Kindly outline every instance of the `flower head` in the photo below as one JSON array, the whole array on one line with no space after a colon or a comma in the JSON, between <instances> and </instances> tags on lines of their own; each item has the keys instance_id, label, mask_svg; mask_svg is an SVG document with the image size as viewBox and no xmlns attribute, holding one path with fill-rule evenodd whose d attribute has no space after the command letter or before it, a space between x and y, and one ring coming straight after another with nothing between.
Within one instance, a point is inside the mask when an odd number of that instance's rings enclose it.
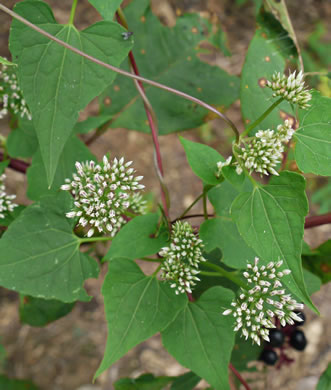
<instances>
[{"instance_id":1,"label":"flower head","mask_svg":"<svg viewBox=\"0 0 331 390\"><path fill-rule=\"evenodd\" d=\"M0 218L2 219L6 218L4 213L8 212L12 212L14 208L19 206L11 201L16 198L16 195L7 195L5 191L4 179L6 178L6 174L2 174L1 176L0 174Z\"/></svg>"},{"instance_id":2,"label":"flower head","mask_svg":"<svg viewBox=\"0 0 331 390\"><path fill-rule=\"evenodd\" d=\"M73 173L73 180L66 179L66 184L60 186L62 190L70 191L74 196L74 209L65 215L69 218L79 217L78 224L84 227L90 225L86 236L91 237L97 231L101 233L110 233L113 237L125 222L122 214L131 207L136 210L143 206L143 202L141 198L134 197L134 191L143 189L144 185L138 183L142 180L142 176L134 177L134 169L130 167L132 162L124 163L124 158L117 160L116 158L110 163L105 155L101 164L97 164L93 161L82 163L76 162L77 174Z\"/></svg>"},{"instance_id":3,"label":"flower head","mask_svg":"<svg viewBox=\"0 0 331 390\"><path fill-rule=\"evenodd\" d=\"M19 115L23 118L25 115L31 121L32 117L17 81L17 77L14 69L10 66L2 65L0 72L0 105L2 106L0 109L0 119L4 118L9 112L11 112L16 115Z\"/></svg>"},{"instance_id":4,"label":"flower head","mask_svg":"<svg viewBox=\"0 0 331 390\"><path fill-rule=\"evenodd\" d=\"M277 317L283 327L287 324L293 325L294 321L303 321L294 311L297 309L303 310L303 304L299 303L288 294L287 295L280 280L283 276L288 275L291 271L287 269L279 270L284 261L271 262L266 266L258 266L259 259L255 258L254 264L248 264L247 269L243 274L247 281L248 285L247 289L242 288L239 297L231 303L232 308L224 310L223 315L227 315L232 314L236 320L234 331L241 330L242 335L247 339L249 337L259 345L261 338L269 342L269 329L276 327L273 322L273 317Z\"/></svg>"},{"instance_id":5,"label":"flower head","mask_svg":"<svg viewBox=\"0 0 331 390\"><path fill-rule=\"evenodd\" d=\"M284 145L282 144L289 142L294 132L288 119L285 123L278 126L277 131L269 130L259 130L252 139L237 151L237 161L231 162L230 158L225 161L227 162L221 162L217 163L218 170L217 175L220 176L222 167L231 163L232 165L236 166L237 175L242 173L242 167L245 167L250 173L254 171L261 174L268 175L270 174L279 175L275 168L281 161L284 150Z\"/></svg>"},{"instance_id":6,"label":"flower head","mask_svg":"<svg viewBox=\"0 0 331 390\"><path fill-rule=\"evenodd\" d=\"M198 268L200 262L205 260L202 254L203 245L202 240L196 237L190 224L186 222L177 221L173 227L171 235L171 242L169 247L165 247L160 251L160 255L165 258L162 264L162 276L164 279L172 282L171 287L176 289L176 294L188 292L191 293L193 288L200 279L196 276L199 272Z\"/></svg>"},{"instance_id":7,"label":"flower head","mask_svg":"<svg viewBox=\"0 0 331 390\"><path fill-rule=\"evenodd\" d=\"M308 101L310 101L312 96L305 87L303 79L305 77L301 71L296 75L295 71L291 74L290 72L288 77L279 73L275 72L272 77L272 81L267 81L267 86L274 91L273 97L279 96L285 99L294 104L298 104L300 108L305 109L309 107Z\"/></svg>"}]
</instances>

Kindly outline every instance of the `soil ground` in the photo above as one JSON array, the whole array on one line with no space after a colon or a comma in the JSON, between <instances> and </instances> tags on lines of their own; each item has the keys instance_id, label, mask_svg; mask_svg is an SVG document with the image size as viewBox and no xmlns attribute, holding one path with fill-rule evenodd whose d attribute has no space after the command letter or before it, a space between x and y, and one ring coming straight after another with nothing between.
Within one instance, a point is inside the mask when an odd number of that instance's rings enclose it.
<instances>
[{"instance_id":1,"label":"soil ground","mask_svg":"<svg viewBox=\"0 0 331 390\"><path fill-rule=\"evenodd\" d=\"M12 377L32 379L42 390L113 390L112 383L122 376L137 376L148 371L156 375L178 375L186 371L164 350L158 335L136 347L97 379L95 385L89 385L102 357L107 334L100 289L106 271L104 267L99 279L86 282L87 291L94 297L90 303L78 303L69 315L43 328L34 328L20 324L18 316L18 298L16 294L0 288L0 336L9 356L5 372ZM247 374L253 389L311 390L315 388L319 376L331 359L331 311L330 302L331 286L325 286L312 297L321 313L320 318L308 311L305 330L309 343L304 353L292 352L296 363L279 371L272 368L265 372L259 364L259 372L252 375ZM211 62L222 67L232 74L239 75L247 48L254 31L254 8L250 3L239 8L230 0L162 0L152 2L154 10L165 24L174 25L177 9L198 11L219 20L227 33L232 54L231 58L218 54L208 58ZM160 139L166 177L171 193L173 216L177 216L201 192L201 185L189 168L177 135L173 134ZM135 156L135 167L145 178L144 185L159 197L159 189L156 176L150 168L153 160L152 143L149 135L119 129L109 131L92 145L92 151L100 158L105 152L120 153L126 157ZM300 42L304 42L308 34L313 30L315 22L322 20L327 24L331 16L331 5L329 1L315 0L289 1L289 11ZM86 0L80 0L76 20L79 28L85 28L100 18ZM19 203L28 204L25 194L26 180L23 175L10 171L11 192L17 194ZM331 236L330 226L324 226L306 231L306 240L314 248ZM67 23L71 0L49 0L58 22ZM7 36L11 19L0 12L0 55L7 56ZM209 144L219 146L227 130L222 122L215 120L208 135ZM235 103L226 114L242 129L239 103ZM185 133L186 137L199 141L202 133L194 130ZM1 134L6 132L6 123L1 120ZM4 4L11 7L16 1L8 0ZM88 111L92 112L96 108L92 105ZM194 211L201 211L198 206Z\"/></svg>"}]
</instances>

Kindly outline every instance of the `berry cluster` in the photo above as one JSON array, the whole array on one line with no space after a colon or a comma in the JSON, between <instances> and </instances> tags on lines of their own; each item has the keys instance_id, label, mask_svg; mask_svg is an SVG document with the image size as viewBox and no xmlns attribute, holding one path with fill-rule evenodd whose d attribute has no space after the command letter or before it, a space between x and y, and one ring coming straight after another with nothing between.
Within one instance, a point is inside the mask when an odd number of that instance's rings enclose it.
<instances>
[{"instance_id":1,"label":"berry cluster","mask_svg":"<svg viewBox=\"0 0 331 390\"><path fill-rule=\"evenodd\" d=\"M145 185L139 184L143 177L142 176L134 177L134 169L130 168L132 161L124 163L124 158L117 160L116 158L110 163L105 155L101 164L97 164L93 161L82 163L76 162L77 174L73 173L73 180L66 179L66 184L62 185L61 190L70 191L74 197L74 209L65 215L69 218L74 218L79 217L78 224L84 227L90 225L86 236L91 237L97 231L100 233L109 233L113 237L125 222L123 215L128 208L135 212L141 212L145 210L146 202L142 200L141 196L134 193L135 191L143 189Z\"/></svg>"},{"instance_id":2,"label":"berry cluster","mask_svg":"<svg viewBox=\"0 0 331 390\"><path fill-rule=\"evenodd\" d=\"M9 112L22 117L26 116L31 121L32 117L25 100L23 97L22 92L18 84L17 77L13 66L1 65L0 76L0 119L4 118Z\"/></svg>"},{"instance_id":3,"label":"berry cluster","mask_svg":"<svg viewBox=\"0 0 331 390\"><path fill-rule=\"evenodd\" d=\"M186 222L177 221L173 227L171 235L171 242L169 247L164 247L160 252L160 256L164 257L161 270L162 270L162 276L164 279L172 282L171 288L175 288L176 294L188 292L188 293L192 293L192 289L200 279L196 276L199 272L199 263L205 260L202 254L203 245L202 240L196 237L190 224Z\"/></svg>"},{"instance_id":4,"label":"berry cluster","mask_svg":"<svg viewBox=\"0 0 331 390\"><path fill-rule=\"evenodd\" d=\"M292 272L287 269L279 270L284 261L271 262L266 266L258 266L259 258L255 257L254 264L247 264L247 269L243 274L247 281L248 285L247 289L242 288L238 299L231 303L233 309L226 309L222 315L227 315L232 314L236 320L234 331L240 330L246 341L249 337L260 346L261 338L270 342L269 334L269 330L276 327L273 321L274 316L278 318L282 326L288 324L293 325L295 321L301 320L294 310L299 309L303 309L303 304L298 303L290 294L286 294L280 279Z\"/></svg>"},{"instance_id":5,"label":"berry cluster","mask_svg":"<svg viewBox=\"0 0 331 390\"><path fill-rule=\"evenodd\" d=\"M236 170L237 174L241 174L243 170L242 166L246 168L251 173L254 171L261 174L268 175L270 173L274 175L279 175L275 168L281 161L284 150L284 144L290 141L294 132L291 126L290 121L286 120L284 124L279 125L276 132L272 130L260 130L251 138L249 143L245 143L245 146L237 150L237 161L233 162L233 165L236 166ZM217 165L218 171L216 176L221 176L221 170L224 166L232 164L232 155L224 162L218 162Z\"/></svg>"},{"instance_id":6,"label":"berry cluster","mask_svg":"<svg viewBox=\"0 0 331 390\"><path fill-rule=\"evenodd\" d=\"M298 328L299 324L301 327L305 321L305 316L303 312L296 312L297 316L302 320L300 321L294 321L294 324L281 327L279 321L276 320L276 328L271 330L269 334L270 341L265 343L264 348L260 356L260 360L264 362L268 365L275 365L278 360L278 369L284 364L288 364L294 361L285 354L285 349L291 347L299 351L303 351L307 345L307 341L304 332ZM275 348L279 349L278 354Z\"/></svg>"},{"instance_id":7,"label":"berry cluster","mask_svg":"<svg viewBox=\"0 0 331 390\"><path fill-rule=\"evenodd\" d=\"M311 100L311 95L305 88L304 82L303 80L304 76L301 71L296 75L295 71L291 74L290 72L288 77L279 73L275 72L272 77L272 81L267 81L267 86L274 91L273 96L274 97L278 96L282 97L291 103L296 104L302 109L306 109L311 106L307 102Z\"/></svg>"},{"instance_id":8,"label":"berry cluster","mask_svg":"<svg viewBox=\"0 0 331 390\"><path fill-rule=\"evenodd\" d=\"M7 195L5 191L4 179L6 178L6 174L2 174L1 176L0 174L0 219L4 219L5 218L5 214L4 213L8 212L12 212L14 208L19 206L11 201L16 198L16 195Z\"/></svg>"}]
</instances>

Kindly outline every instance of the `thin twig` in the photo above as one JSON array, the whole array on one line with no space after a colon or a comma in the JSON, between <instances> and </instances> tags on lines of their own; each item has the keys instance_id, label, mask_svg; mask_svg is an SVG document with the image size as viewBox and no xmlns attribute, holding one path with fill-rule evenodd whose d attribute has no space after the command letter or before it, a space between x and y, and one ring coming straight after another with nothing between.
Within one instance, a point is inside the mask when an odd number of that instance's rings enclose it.
<instances>
[{"instance_id":1,"label":"thin twig","mask_svg":"<svg viewBox=\"0 0 331 390\"><path fill-rule=\"evenodd\" d=\"M180 220L188 219L192 218L205 217L205 215L203 214L193 214L189 215L185 215L181 217L179 217L175 219L172 221L171 222L172 224ZM215 217L215 214L207 214L208 218L211 218Z\"/></svg>"},{"instance_id":2,"label":"thin twig","mask_svg":"<svg viewBox=\"0 0 331 390\"><path fill-rule=\"evenodd\" d=\"M214 113L219 117L223 119L231 128L235 134L237 139L239 139L239 132L237 128L231 120L224 114L215 109L214 107L206 103L199 99L187 94L183 92L143 77L132 74L114 66L106 63L96 58L91 56L84 52L74 47L50 34L27 20L21 16L0 3L0 9L14 18L18 20L49 39L55 42L69 50L97 64L115 72L123 75L130 78L135 79L158 88L165 90L176 95L180 96L197 104Z\"/></svg>"},{"instance_id":3,"label":"thin twig","mask_svg":"<svg viewBox=\"0 0 331 390\"><path fill-rule=\"evenodd\" d=\"M331 213L329 213L325 214L316 216L306 217L305 222L305 226L304 224L305 229L307 229L318 226L326 224L331 224Z\"/></svg>"},{"instance_id":4,"label":"thin twig","mask_svg":"<svg viewBox=\"0 0 331 390\"><path fill-rule=\"evenodd\" d=\"M170 202L169 193L166 185L164 179L164 175L163 166L159 142L158 137L157 118L152 106L147 97L142 82L138 80L134 80L137 89L139 93L143 100L144 106L152 136L154 147L155 156L156 164L155 163L156 172L160 182L162 202L166 217L169 222L169 210ZM139 76L139 71L132 51L130 51L128 56L132 71L132 73ZM116 13L116 18L119 23L120 24L128 30L128 25L124 15L120 7Z\"/></svg>"},{"instance_id":5,"label":"thin twig","mask_svg":"<svg viewBox=\"0 0 331 390\"><path fill-rule=\"evenodd\" d=\"M25 174L30 165L22 160L16 159L11 158L8 166L14 170ZM0 161L4 161L4 155L1 151L0 154Z\"/></svg>"},{"instance_id":6,"label":"thin twig","mask_svg":"<svg viewBox=\"0 0 331 390\"><path fill-rule=\"evenodd\" d=\"M247 390L251 390L248 384L247 383L241 375L235 368L232 364L233 363L229 363L229 367L230 369L233 373L238 379L245 388Z\"/></svg>"}]
</instances>

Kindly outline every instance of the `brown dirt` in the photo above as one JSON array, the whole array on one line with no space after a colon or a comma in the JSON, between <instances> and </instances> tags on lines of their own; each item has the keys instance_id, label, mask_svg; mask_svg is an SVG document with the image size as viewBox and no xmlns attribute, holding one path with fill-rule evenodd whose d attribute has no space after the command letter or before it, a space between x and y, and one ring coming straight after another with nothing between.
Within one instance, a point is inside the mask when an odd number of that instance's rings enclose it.
<instances>
[{"instance_id":1,"label":"brown dirt","mask_svg":"<svg viewBox=\"0 0 331 390\"><path fill-rule=\"evenodd\" d=\"M104 266L98 280L89 280L86 284L88 291L95 298L89 303L78 303L69 315L41 329L20 324L18 316L18 300L16 294L0 289L0 334L8 355L7 373L13 377L30 378L43 390L74 390L85 384L89 384L102 358L107 334L100 289L106 270ZM305 353L293 353L296 359L295 364L279 372L273 369L252 378L252 389L310 390L314 388L318 377L331 359L331 329L329 325L331 315L329 302L331 286L325 286L312 297L321 312L321 318L309 312L305 331L309 339L309 345ZM249 4L237 10L230 0L164 0L152 2L154 9L164 23L174 24L177 9L197 10L218 19L228 34L229 45L233 53L232 58L214 54L208 61L223 67L231 73L239 75L249 41L254 32L253 9ZM160 337L157 335L135 348L98 378L93 389L111 390L114 381L123 376L137 376L145 372L151 372L157 375L178 375L185 371L162 347ZM136 168L145 178L144 185L159 198L159 187L153 168L153 158L152 143L149 135L119 129L110 131L92 145L92 150L99 158L109 151L113 154L120 154L127 158L134 156ZM163 161L172 201L171 216L176 216L201 192L201 183L191 172L176 133L160 139ZM331 4L323 1L306 0L298 2L289 2L289 9L300 41L304 41L308 33L312 30L314 22L321 19L327 21L331 14ZM185 133L186 137L196 140L209 136L211 146L220 147L225 139L224 135L228 130L221 121L215 120L211 127L211 134L202 134L194 130ZM78 27L83 28L99 19L98 14L88 4L87 0L80 0L77 12ZM69 15L71 0L48 0L59 22L66 23ZM17 194L20 202L27 203L25 196L26 181L22 174L10 172L11 190ZM330 226L307 230L307 240L313 247L331 236ZM11 19L0 12L0 55L7 56L7 34ZM229 117L242 129L240 107L237 102L228 112ZM1 132L6 130L5 122L1 121ZM16 1L8 0L5 5L12 6Z\"/></svg>"}]
</instances>

